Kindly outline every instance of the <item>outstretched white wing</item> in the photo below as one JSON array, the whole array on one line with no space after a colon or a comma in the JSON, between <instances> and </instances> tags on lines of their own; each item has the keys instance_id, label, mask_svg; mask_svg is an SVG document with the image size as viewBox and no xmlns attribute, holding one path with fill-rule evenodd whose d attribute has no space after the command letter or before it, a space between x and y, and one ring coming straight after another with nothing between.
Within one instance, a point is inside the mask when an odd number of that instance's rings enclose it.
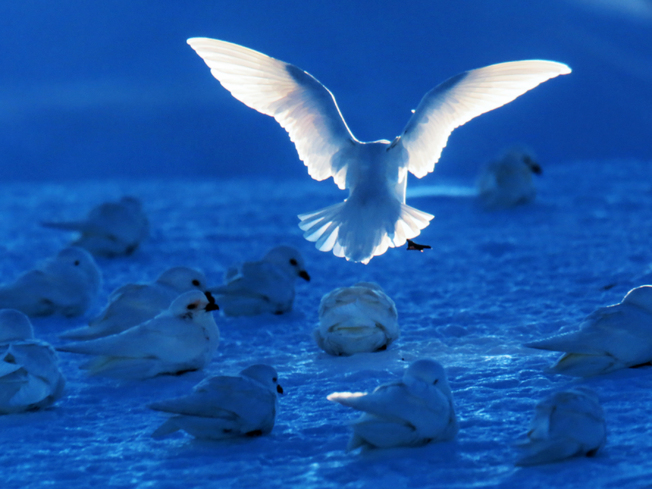
<instances>
[{"instance_id":1,"label":"outstretched white wing","mask_svg":"<svg viewBox=\"0 0 652 489\"><path fill-rule=\"evenodd\" d=\"M320 181L332 176L339 188L344 189L346 180L346 161L342 156L346 149L356 145L357 141L348 128L330 91L308 73L292 65L239 45L209 38L190 38L187 42L208 65L214 77L236 98L248 106L262 113L273 117L289 134L297 149L300 159L305 163L312 178Z\"/></svg>"},{"instance_id":2,"label":"outstretched white wing","mask_svg":"<svg viewBox=\"0 0 652 489\"><path fill-rule=\"evenodd\" d=\"M407 169L419 179L432 171L442 152L452 131L475 117L504 105L549 79L572 72L566 64L543 60L526 60L496 64L462 73L450 78L427 93L423 98L407 125L397 144L402 146L408 152Z\"/></svg>"}]
</instances>

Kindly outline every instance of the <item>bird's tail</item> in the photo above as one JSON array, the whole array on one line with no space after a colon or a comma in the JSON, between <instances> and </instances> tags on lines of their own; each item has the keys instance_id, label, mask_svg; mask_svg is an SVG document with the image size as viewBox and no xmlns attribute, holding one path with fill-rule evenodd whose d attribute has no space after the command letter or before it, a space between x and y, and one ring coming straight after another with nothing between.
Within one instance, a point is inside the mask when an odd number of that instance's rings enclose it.
<instances>
[{"instance_id":1,"label":"bird's tail","mask_svg":"<svg viewBox=\"0 0 652 489\"><path fill-rule=\"evenodd\" d=\"M164 423L151 434L151 437L156 438L161 438L177 431L180 429L176 422L174 417L172 417L167 419Z\"/></svg>"},{"instance_id":2,"label":"bird's tail","mask_svg":"<svg viewBox=\"0 0 652 489\"><path fill-rule=\"evenodd\" d=\"M335 255L351 261L367 263L375 256L383 254L390 247L401 247L406 241L419 235L421 230L426 227L434 216L411 207L396 200L374 201L372 205L366 205L350 199L341 203L330 206L314 212L298 215L301 222L299 226L304 232L304 236L307 240L316 242L316 249L327 252L332 250Z\"/></svg>"}]
</instances>

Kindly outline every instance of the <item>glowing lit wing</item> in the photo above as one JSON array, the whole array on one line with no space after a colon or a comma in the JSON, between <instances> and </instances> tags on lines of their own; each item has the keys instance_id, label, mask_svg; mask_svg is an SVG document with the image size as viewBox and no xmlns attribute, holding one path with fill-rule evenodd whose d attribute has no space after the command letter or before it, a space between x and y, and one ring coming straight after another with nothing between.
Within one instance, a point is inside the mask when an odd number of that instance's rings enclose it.
<instances>
[{"instance_id":1,"label":"glowing lit wing","mask_svg":"<svg viewBox=\"0 0 652 489\"><path fill-rule=\"evenodd\" d=\"M425 95L407 125L397 144L402 146L408 152L407 169L419 179L432 171L442 152L452 131L475 117L504 105L549 79L572 72L566 64L543 60L527 60L496 64L459 74L440 84Z\"/></svg>"},{"instance_id":2,"label":"glowing lit wing","mask_svg":"<svg viewBox=\"0 0 652 489\"><path fill-rule=\"evenodd\" d=\"M289 134L297 149L300 159L305 163L312 178L320 181L332 176L337 186L344 190L346 179L346 161L343 154L357 143L347 126L330 91L312 76L297 67L242 46L218 40L205 38L190 38L187 42L208 65L214 77L236 98L248 106L262 113L273 117Z\"/></svg>"}]
</instances>

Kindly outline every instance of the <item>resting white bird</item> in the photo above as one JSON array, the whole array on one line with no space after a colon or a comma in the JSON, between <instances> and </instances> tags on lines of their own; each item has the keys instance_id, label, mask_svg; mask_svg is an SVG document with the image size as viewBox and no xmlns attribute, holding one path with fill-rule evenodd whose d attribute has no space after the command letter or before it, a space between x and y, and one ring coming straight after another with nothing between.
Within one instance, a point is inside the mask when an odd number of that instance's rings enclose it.
<instances>
[{"instance_id":1,"label":"resting white bird","mask_svg":"<svg viewBox=\"0 0 652 489\"><path fill-rule=\"evenodd\" d=\"M362 416L351 423L354 432L347 449L352 450L358 447L377 448L385 448L403 446L419 446L427 443L452 440L458 432L458 424L454 409L452 395L444 369L439 363L433 360L423 359L412 363L406 370L401 381L381 385L370 394L344 392L330 394L327 399L364 412Z\"/></svg>"},{"instance_id":2,"label":"resting white bird","mask_svg":"<svg viewBox=\"0 0 652 489\"><path fill-rule=\"evenodd\" d=\"M161 374L173 374L200 369L209 363L219 343L219 330L210 312L219 309L210 296L198 291L191 291L183 294L173 301L168 309L149 321L131 328L121 333L101 338L57 347L59 351L96 355L95 359L81 366L92 375L98 374L133 379L145 379Z\"/></svg>"},{"instance_id":3,"label":"resting white bird","mask_svg":"<svg viewBox=\"0 0 652 489\"><path fill-rule=\"evenodd\" d=\"M107 202L93 208L84 220L63 222L43 222L42 226L71 231L77 231L81 233L80 237L71 244L84 248L96 256L113 257L124 255L129 255L137 249L141 241L147 238L149 234L149 224L147 218L142 209L142 203L138 198L126 196L117 202Z\"/></svg>"},{"instance_id":4,"label":"resting white bird","mask_svg":"<svg viewBox=\"0 0 652 489\"><path fill-rule=\"evenodd\" d=\"M251 316L266 313L280 314L291 311L295 294L294 284L298 277L310 282L310 277L305 268L304 260L297 249L283 245L270 249L260 261L248 262L232 266L226 271L224 278L224 285L210 289L223 313L230 316Z\"/></svg>"},{"instance_id":5,"label":"resting white bird","mask_svg":"<svg viewBox=\"0 0 652 489\"><path fill-rule=\"evenodd\" d=\"M33 328L28 318L22 313L13 309L2 309L0 313L0 414L6 414L22 412L49 406L62 396L65 384L65 380L58 366L58 359L55 351L48 343L34 339Z\"/></svg>"},{"instance_id":6,"label":"resting white bird","mask_svg":"<svg viewBox=\"0 0 652 489\"><path fill-rule=\"evenodd\" d=\"M639 366L652 362L652 286L646 285L630 290L621 303L597 309L582 322L579 331L555 336L539 341L526 344L527 347L553 351L566 352L549 370L553 372L583 377L606 373L620 369Z\"/></svg>"},{"instance_id":7,"label":"resting white bird","mask_svg":"<svg viewBox=\"0 0 652 489\"><path fill-rule=\"evenodd\" d=\"M186 267L173 267L163 272L154 282L147 284L128 284L120 287L113 291L109 297L107 306L101 314L89 322L88 326L74 329L61 334L60 338L75 340L88 340L119 333L152 318L169 307L173 300L183 293L192 290L206 291L207 287L206 278L202 272Z\"/></svg>"},{"instance_id":8,"label":"resting white bird","mask_svg":"<svg viewBox=\"0 0 652 489\"><path fill-rule=\"evenodd\" d=\"M606 443L606 426L602 409L597 396L594 392L583 386L578 386L565 391L555 393L538 404L527 435L529 439L519 445L527 453L517 461L517 465L530 465L550 463L577 456L592 456Z\"/></svg>"},{"instance_id":9,"label":"resting white bird","mask_svg":"<svg viewBox=\"0 0 652 489\"><path fill-rule=\"evenodd\" d=\"M0 308L10 308L19 310L29 316L45 316L55 314L60 314L64 316L76 316L84 313L98 294L101 280L101 274L92 256L84 249L77 247L69 247L62 250L55 256L49 259L34 270L28 271L17 278L15 282L0 286Z\"/></svg>"},{"instance_id":10,"label":"resting white bird","mask_svg":"<svg viewBox=\"0 0 652 489\"><path fill-rule=\"evenodd\" d=\"M418 235L434 216L406 205L405 198L408 171L420 179L433 170L450 134L455 128L484 113L499 107L549 79L571 71L567 65L550 61L538 60L519 61L497 64L456 75L430 91L425 95L402 133L392 142L385 140L362 142L356 139L348 128L330 91L308 73L292 65L239 45L208 38L192 38L187 41L209 67L213 75L234 97L255 110L273 117L285 128L313 178L320 181L332 177L340 189L349 189L349 196L344 202L299 216L305 239L316 242L317 249L357 262L367 263L375 256L383 254L389 247L398 247Z\"/></svg>"},{"instance_id":11,"label":"resting white bird","mask_svg":"<svg viewBox=\"0 0 652 489\"><path fill-rule=\"evenodd\" d=\"M318 346L331 355L350 355L363 352L372 352L385 349L399 337L398 314L393 300L386 295L381 287L375 283L360 282L351 287L338 288L323 296L320 303L319 312L320 326L312 332Z\"/></svg>"},{"instance_id":12,"label":"resting white bird","mask_svg":"<svg viewBox=\"0 0 652 489\"><path fill-rule=\"evenodd\" d=\"M278 383L278 376L275 369L269 365L257 364L242 370L238 376L215 376L206 379L196 386L190 395L154 403L149 406L151 409L172 414L151 436L161 437L180 430L184 430L196 438L209 439L224 439L242 436L257 436L270 433L274 427L277 404L277 394L283 394L283 389Z\"/></svg>"},{"instance_id":13,"label":"resting white bird","mask_svg":"<svg viewBox=\"0 0 652 489\"><path fill-rule=\"evenodd\" d=\"M479 199L486 208L491 209L507 208L532 201L536 195L536 187L533 180L533 174L542 174L541 168L532 155L531 151L524 148L512 148L503 154L500 158L491 161L482 168L476 182Z\"/></svg>"}]
</instances>

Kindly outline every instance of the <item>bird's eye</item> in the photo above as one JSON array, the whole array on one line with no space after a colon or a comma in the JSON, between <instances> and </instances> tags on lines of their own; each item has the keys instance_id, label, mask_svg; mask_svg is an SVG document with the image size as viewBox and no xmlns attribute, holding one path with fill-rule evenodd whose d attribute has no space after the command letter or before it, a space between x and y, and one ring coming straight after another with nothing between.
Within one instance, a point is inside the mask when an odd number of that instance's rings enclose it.
<instances>
[{"instance_id":1,"label":"bird's eye","mask_svg":"<svg viewBox=\"0 0 652 489\"><path fill-rule=\"evenodd\" d=\"M197 304L196 303L192 303L187 306L187 309L191 310L197 308Z\"/></svg>"},{"instance_id":2,"label":"bird's eye","mask_svg":"<svg viewBox=\"0 0 652 489\"><path fill-rule=\"evenodd\" d=\"M433 383L433 385L436 385L438 383L438 379L436 379Z\"/></svg>"},{"instance_id":3,"label":"bird's eye","mask_svg":"<svg viewBox=\"0 0 652 489\"><path fill-rule=\"evenodd\" d=\"M191 281L194 286L198 286L200 285L200 281L196 279L195 279Z\"/></svg>"},{"instance_id":4,"label":"bird's eye","mask_svg":"<svg viewBox=\"0 0 652 489\"><path fill-rule=\"evenodd\" d=\"M273 382L277 382L277 378L275 377L271 380L273 380Z\"/></svg>"},{"instance_id":5,"label":"bird's eye","mask_svg":"<svg viewBox=\"0 0 652 489\"><path fill-rule=\"evenodd\" d=\"M292 258L293 259L289 259L291 260L289 261L292 266L296 266L298 263L296 259Z\"/></svg>"},{"instance_id":6,"label":"bird's eye","mask_svg":"<svg viewBox=\"0 0 652 489\"><path fill-rule=\"evenodd\" d=\"M79 259L78 261L77 259L74 263L75 266L78 266L80 263Z\"/></svg>"}]
</instances>

